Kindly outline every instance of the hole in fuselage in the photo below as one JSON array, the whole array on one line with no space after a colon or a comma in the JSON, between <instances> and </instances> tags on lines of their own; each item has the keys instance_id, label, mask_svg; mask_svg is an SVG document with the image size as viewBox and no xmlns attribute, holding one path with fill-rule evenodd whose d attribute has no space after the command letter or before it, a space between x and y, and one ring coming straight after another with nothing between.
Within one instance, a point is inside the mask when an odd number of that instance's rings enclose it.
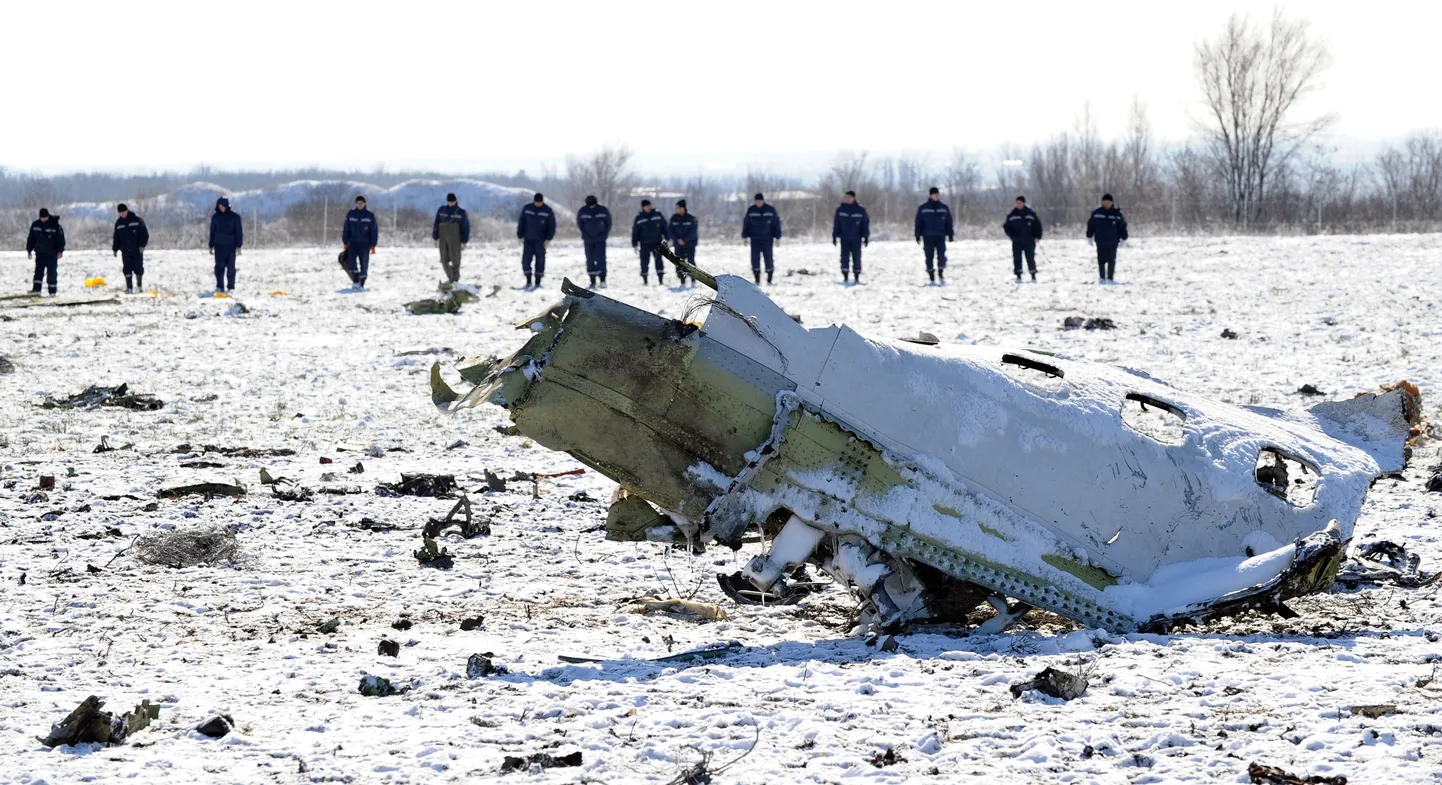
<instances>
[{"instance_id":1,"label":"hole in fuselage","mask_svg":"<svg viewBox=\"0 0 1442 785\"><path fill-rule=\"evenodd\" d=\"M1038 359L1016 354L1004 354L1001 359L1005 371L1013 377L1032 385L1051 391L1059 391L1063 384L1064 372L1058 367Z\"/></svg>"},{"instance_id":2,"label":"hole in fuselage","mask_svg":"<svg viewBox=\"0 0 1442 785\"><path fill-rule=\"evenodd\" d=\"M1309 507L1315 499L1319 477L1316 471L1304 462L1273 448L1263 448L1259 455L1254 474L1255 480L1264 490L1296 507Z\"/></svg>"},{"instance_id":3,"label":"hole in fuselage","mask_svg":"<svg viewBox=\"0 0 1442 785\"><path fill-rule=\"evenodd\" d=\"M1185 441L1184 421L1185 415L1181 409L1169 403L1137 393L1128 393L1122 403L1122 420L1129 427L1138 433L1165 444L1180 445Z\"/></svg>"}]
</instances>

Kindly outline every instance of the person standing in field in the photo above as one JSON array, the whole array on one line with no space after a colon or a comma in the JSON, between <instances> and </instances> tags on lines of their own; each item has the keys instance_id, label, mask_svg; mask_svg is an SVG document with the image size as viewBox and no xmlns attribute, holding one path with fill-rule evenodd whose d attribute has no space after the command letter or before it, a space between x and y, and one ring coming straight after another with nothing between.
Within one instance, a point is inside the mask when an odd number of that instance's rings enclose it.
<instances>
[{"instance_id":1,"label":"person standing in field","mask_svg":"<svg viewBox=\"0 0 1442 785\"><path fill-rule=\"evenodd\" d=\"M840 244L840 262L844 283L850 282L851 272L854 268L855 282L860 284L862 246L869 244L869 217L864 207L857 203L854 191L847 191L835 212L833 224L833 245Z\"/></svg>"},{"instance_id":2,"label":"person standing in field","mask_svg":"<svg viewBox=\"0 0 1442 785\"><path fill-rule=\"evenodd\" d=\"M640 257L640 273L645 286L648 282L648 260L653 258L659 285L664 285L664 261L659 252L659 246L668 238L668 228L666 218L654 210L650 200L642 199L640 211L633 221L633 229L631 239L633 249L638 249Z\"/></svg>"},{"instance_id":3,"label":"person standing in field","mask_svg":"<svg viewBox=\"0 0 1442 785\"><path fill-rule=\"evenodd\" d=\"M929 193L928 200L918 207L915 219L914 234L916 241L923 245L926 270L930 283L940 282L945 284L946 252L946 242L954 239L954 227L952 214L948 206L941 200L939 188L931 187Z\"/></svg>"},{"instance_id":4,"label":"person standing in field","mask_svg":"<svg viewBox=\"0 0 1442 785\"><path fill-rule=\"evenodd\" d=\"M50 296L56 296L58 292L58 262L63 256L66 243L64 231L60 224L57 216L51 216L47 208L40 208L37 221L32 222L26 244L27 256L33 256L35 262L32 295L39 296L42 291L42 283L48 282L48 291Z\"/></svg>"},{"instance_id":5,"label":"person standing in field","mask_svg":"<svg viewBox=\"0 0 1442 785\"><path fill-rule=\"evenodd\" d=\"M545 269L545 260L547 247L556 230L555 217L552 208L545 204L543 195L538 192L534 194L533 201L521 210L518 220L517 237L523 241L522 267L526 277L526 289L536 288L540 288ZM532 263L534 259L534 279Z\"/></svg>"},{"instance_id":6,"label":"person standing in field","mask_svg":"<svg viewBox=\"0 0 1442 785\"><path fill-rule=\"evenodd\" d=\"M1039 217L1026 203L1025 197L1018 195L1015 201L1015 207L1007 216L1002 228L1011 240L1012 246L1015 278L1017 283L1022 283L1022 265L1024 256L1032 282L1036 281L1037 270L1035 258L1036 245L1043 237L1043 226Z\"/></svg>"},{"instance_id":7,"label":"person standing in field","mask_svg":"<svg viewBox=\"0 0 1442 785\"><path fill-rule=\"evenodd\" d=\"M1119 208L1115 206L1111 193L1102 195L1101 206L1094 210L1087 223L1086 234L1088 241L1096 246L1099 274L1099 284L1105 285L1113 282L1116 262L1118 245L1124 245L1128 238L1128 228L1125 218Z\"/></svg>"},{"instance_id":8,"label":"person standing in field","mask_svg":"<svg viewBox=\"0 0 1442 785\"><path fill-rule=\"evenodd\" d=\"M612 227L612 217L607 207L599 204L596 196L589 195L585 197L585 204L577 213L577 223L583 242L587 273L590 279L590 288L595 289L599 280L600 287L605 289L607 275L606 242Z\"/></svg>"},{"instance_id":9,"label":"person standing in field","mask_svg":"<svg viewBox=\"0 0 1442 785\"><path fill-rule=\"evenodd\" d=\"M216 207L211 217L208 246L214 258L214 270L216 282L215 294L229 294L233 292L236 278L236 264L243 245L243 227L240 215L231 210L228 199L222 197L217 199Z\"/></svg>"},{"instance_id":10,"label":"person standing in field","mask_svg":"<svg viewBox=\"0 0 1442 785\"><path fill-rule=\"evenodd\" d=\"M367 209L366 201L363 196L358 195L355 200L355 207L347 213L343 227L342 240L347 256L347 270L356 288L364 289L368 275L369 256L376 252L378 241L378 224L373 213Z\"/></svg>"},{"instance_id":11,"label":"person standing in field","mask_svg":"<svg viewBox=\"0 0 1442 785\"><path fill-rule=\"evenodd\" d=\"M143 219L129 210L126 204L122 203L117 206L118 217L114 229L112 246L113 254L122 257L122 269L126 282L126 293L131 294L137 291L143 291L143 253L149 239L148 230Z\"/></svg>"},{"instance_id":12,"label":"person standing in field","mask_svg":"<svg viewBox=\"0 0 1442 785\"><path fill-rule=\"evenodd\" d=\"M696 248L699 238L699 225L697 219L689 213L686 199L676 201L674 213L669 220L669 234L677 256L694 267ZM687 275L684 269L677 268L679 282L683 287L687 282Z\"/></svg>"},{"instance_id":13,"label":"person standing in field","mask_svg":"<svg viewBox=\"0 0 1442 785\"><path fill-rule=\"evenodd\" d=\"M782 222L774 208L765 202L764 195L758 192L754 196L753 205L748 208L743 218L742 238L750 240L750 252L751 266L755 283L759 285L761 281L762 258L764 258L767 283L772 284L774 273L774 244L782 238Z\"/></svg>"},{"instance_id":14,"label":"person standing in field","mask_svg":"<svg viewBox=\"0 0 1442 785\"><path fill-rule=\"evenodd\" d=\"M443 270L449 283L459 282L462 251L469 240L470 226L467 212L459 206L455 193L447 193L445 204L438 208L433 225L433 240L437 241Z\"/></svg>"}]
</instances>

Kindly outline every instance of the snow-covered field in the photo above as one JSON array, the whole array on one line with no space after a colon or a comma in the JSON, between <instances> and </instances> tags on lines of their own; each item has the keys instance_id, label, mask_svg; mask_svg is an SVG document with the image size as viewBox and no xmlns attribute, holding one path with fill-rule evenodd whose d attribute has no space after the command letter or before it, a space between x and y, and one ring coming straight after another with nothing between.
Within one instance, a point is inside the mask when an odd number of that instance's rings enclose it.
<instances>
[{"instance_id":1,"label":"snow-covered field","mask_svg":"<svg viewBox=\"0 0 1442 785\"><path fill-rule=\"evenodd\" d=\"M792 608L735 607L719 592L713 574L738 570L757 548L684 556L651 544L609 544L599 530L614 484L591 472L482 495L483 471L561 473L579 464L492 429L509 421L494 407L443 417L430 404L426 378L432 360L510 352L525 338L510 326L556 300L562 274L585 281L579 246L553 245L545 292L520 291L517 247L472 248L462 277L498 291L454 316L408 316L400 304L433 292L441 273L433 248L379 250L366 294L345 293L333 249L254 251L241 256L238 297L250 313L231 316L234 301L197 298L213 278L204 252L151 252L147 282L174 296L128 298L114 305L17 309L0 300L0 353L15 363L0 389L0 782L434 782L496 777L506 755L582 753L582 767L500 775L520 782L670 782L708 755L716 782L1243 782L1250 761L1362 783L1442 782L1442 604L1437 589L1370 588L1296 601L1298 620L1254 617L1166 635L1109 635L1044 621L992 637L938 629L899 637L900 649L885 653L846 633L850 598L835 587ZM1302 407L1297 388L1310 382L1335 398L1407 377L1432 396L1442 382L1442 236L1142 240L1122 251L1116 287L1097 286L1089 248L1076 241L1044 243L1040 284L1012 284L1009 247L995 241L953 244L947 287L926 287L918 245L880 242L865 250L867 285L842 288L830 244L780 245L774 298L810 326L844 321L867 335L897 338L930 331L945 341L1029 346L1143 369L1174 384L1234 403ZM1357 526L1357 540L1394 539L1442 567L1442 497L1423 493L1440 456L1426 444L1402 479L1377 482ZM406 471L454 472L493 527L490 537L448 540L453 570L422 568L412 556L427 518L446 514L451 501L376 496L372 489ZM160 721L122 747L43 747L36 739L91 693L122 712L144 698L161 705ZM127 548L137 534L217 523L237 531L245 557L233 565L176 570L140 563ZM124 383L167 402L159 412L43 410L34 404L97 384ZM692 292L640 287L633 255L612 247L610 297L678 316ZM1007 690L1047 666L1093 671L1090 692L1069 704ZM632 597L692 595L725 607L727 620L708 623L629 613ZM118 259L75 250L62 260L62 295L78 297L87 274L120 280ZM155 499L158 489L202 480L241 481L250 493L239 500ZM261 467L311 488L349 485L366 492L281 502L258 482ZM636 661L734 638L740 652L687 668ZM745 248L701 245L698 263L714 272L746 272ZM21 292L32 270L22 254L0 254L0 281ZM294 457L244 458L197 453L203 446L295 449ZM238 731L214 741L192 729L218 711L234 716ZM357 692L363 674L381 675L410 691L381 699ZM509 674L467 679L467 656L488 651ZM1114 318L1116 331L1060 331L1069 315ZM27 503L42 474L58 478L46 501ZM1369 719L1352 706L1395 703L1396 713ZM563 654L605 658L605 664L561 664ZM376 654L385 638L402 644L397 658ZM93 454L102 437L125 450ZM222 463L218 468L180 468L194 459Z\"/></svg>"}]
</instances>

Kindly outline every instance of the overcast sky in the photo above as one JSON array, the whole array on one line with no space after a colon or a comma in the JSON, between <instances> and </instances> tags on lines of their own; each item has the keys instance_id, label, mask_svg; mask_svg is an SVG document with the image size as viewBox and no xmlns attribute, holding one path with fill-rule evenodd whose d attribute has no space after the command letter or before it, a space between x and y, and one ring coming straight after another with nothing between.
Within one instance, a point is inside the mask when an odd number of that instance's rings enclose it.
<instances>
[{"instance_id":1,"label":"overcast sky","mask_svg":"<svg viewBox=\"0 0 1442 785\"><path fill-rule=\"evenodd\" d=\"M1065 2L686 2L290 2L5 3L0 8L0 68L12 78L0 135L0 167L34 171L183 169L196 165L266 169L314 164L358 169L428 167L459 171L538 169L611 141L630 144L647 170L681 173L820 165L840 151L995 151L1007 144L1024 146L1069 128L1088 101L1103 134L1121 133L1133 95L1147 103L1159 139L1182 140L1199 109L1192 69L1193 42L1215 34L1234 10L1265 20L1274 4L1236 0ZM1339 116L1331 136L1346 158L1419 129L1442 126L1436 73L1442 2L1284 2L1287 13L1308 19L1330 46L1334 61L1311 107Z\"/></svg>"}]
</instances>

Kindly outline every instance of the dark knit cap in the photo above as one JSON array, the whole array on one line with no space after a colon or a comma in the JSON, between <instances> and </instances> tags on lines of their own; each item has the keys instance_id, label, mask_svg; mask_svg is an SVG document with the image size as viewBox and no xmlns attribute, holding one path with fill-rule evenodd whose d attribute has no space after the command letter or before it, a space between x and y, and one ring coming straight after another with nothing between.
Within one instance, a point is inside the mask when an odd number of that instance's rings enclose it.
<instances>
[{"instance_id":1,"label":"dark knit cap","mask_svg":"<svg viewBox=\"0 0 1442 785\"><path fill-rule=\"evenodd\" d=\"M1109 192L1102 195L1102 201L1114 201L1112 196Z\"/></svg>"},{"instance_id":2,"label":"dark knit cap","mask_svg":"<svg viewBox=\"0 0 1442 785\"><path fill-rule=\"evenodd\" d=\"M935 187L931 187L929 191L929 194L939 194L939 188Z\"/></svg>"},{"instance_id":3,"label":"dark knit cap","mask_svg":"<svg viewBox=\"0 0 1442 785\"><path fill-rule=\"evenodd\" d=\"M676 207L686 208L687 204L685 199L681 199L676 202Z\"/></svg>"},{"instance_id":4,"label":"dark knit cap","mask_svg":"<svg viewBox=\"0 0 1442 785\"><path fill-rule=\"evenodd\" d=\"M759 192L754 195L753 200L764 201L764 195Z\"/></svg>"},{"instance_id":5,"label":"dark knit cap","mask_svg":"<svg viewBox=\"0 0 1442 785\"><path fill-rule=\"evenodd\" d=\"M1021 202L1025 203L1026 201L1025 197L1021 195L1018 195L1015 200Z\"/></svg>"},{"instance_id":6,"label":"dark knit cap","mask_svg":"<svg viewBox=\"0 0 1442 785\"><path fill-rule=\"evenodd\" d=\"M360 203L366 203L366 198L362 195L357 195L354 200L355 202Z\"/></svg>"},{"instance_id":7,"label":"dark knit cap","mask_svg":"<svg viewBox=\"0 0 1442 785\"><path fill-rule=\"evenodd\" d=\"M648 199L642 199L640 205L643 207L649 206L653 203Z\"/></svg>"},{"instance_id":8,"label":"dark knit cap","mask_svg":"<svg viewBox=\"0 0 1442 785\"><path fill-rule=\"evenodd\" d=\"M845 192L845 195L848 196L855 198L856 195L854 191L850 190L849 190Z\"/></svg>"},{"instance_id":9,"label":"dark knit cap","mask_svg":"<svg viewBox=\"0 0 1442 785\"><path fill-rule=\"evenodd\" d=\"M44 208L39 208L39 217L44 218L51 216L48 209Z\"/></svg>"},{"instance_id":10,"label":"dark knit cap","mask_svg":"<svg viewBox=\"0 0 1442 785\"><path fill-rule=\"evenodd\" d=\"M543 201L543 195L538 192L534 194L533 199L534 202L539 202Z\"/></svg>"},{"instance_id":11,"label":"dark knit cap","mask_svg":"<svg viewBox=\"0 0 1442 785\"><path fill-rule=\"evenodd\" d=\"M120 203L117 207L117 212L128 212L128 208L126 204Z\"/></svg>"},{"instance_id":12,"label":"dark knit cap","mask_svg":"<svg viewBox=\"0 0 1442 785\"><path fill-rule=\"evenodd\" d=\"M457 200L456 194L452 193L448 193L446 197L446 202L456 202Z\"/></svg>"},{"instance_id":13,"label":"dark knit cap","mask_svg":"<svg viewBox=\"0 0 1442 785\"><path fill-rule=\"evenodd\" d=\"M584 200L585 204L589 206L593 206L597 204L598 200L596 196L592 195L587 195Z\"/></svg>"}]
</instances>

